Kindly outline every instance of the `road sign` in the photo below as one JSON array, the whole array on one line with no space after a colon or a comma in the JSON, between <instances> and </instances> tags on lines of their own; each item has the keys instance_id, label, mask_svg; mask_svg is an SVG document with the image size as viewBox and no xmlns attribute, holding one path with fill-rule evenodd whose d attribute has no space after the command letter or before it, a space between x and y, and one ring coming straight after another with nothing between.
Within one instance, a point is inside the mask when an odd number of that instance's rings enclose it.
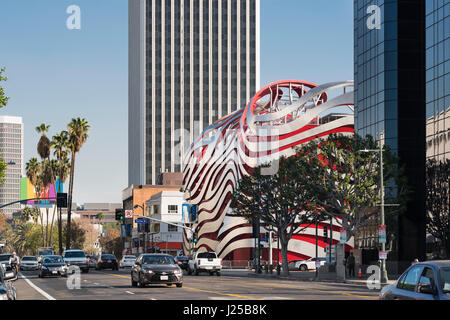
<instances>
[{"instance_id":1,"label":"road sign","mask_svg":"<svg viewBox=\"0 0 450 320\"><path fill-rule=\"evenodd\" d=\"M347 238L346 229L341 229L340 234L340 242L341 244L345 244L347 240Z\"/></svg>"},{"instance_id":2,"label":"road sign","mask_svg":"<svg viewBox=\"0 0 450 320\"><path fill-rule=\"evenodd\" d=\"M387 258L387 252L385 251L380 251L379 254L379 259L382 260L386 260Z\"/></svg>"},{"instance_id":3,"label":"road sign","mask_svg":"<svg viewBox=\"0 0 450 320\"><path fill-rule=\"evenodd\" d=\"M379 243L386 243L386 225L379 225Z\"/></svg>"},{"instance_id":4,"label":"road sign","mask_svg":"<svg viewBox=\"0 0 450 320\"><path fill-rule=\"evenodd\" d=\"M135 220L135 223L140 223L140 224L148 222L147 221L147 219L139 218Z\"/></svg>"},{"instance_id":5,"label":"road sign","mask_svg":"<svg viewBox=\"0 0 450 320\"><path fill-rule=\"evenodd\" d=\"M125 210L125 218L133 218L133 211L131 210Z\"/></svg>"},{"instance_id":6,"label":"road sign","mask_svg":"<svg viewBox=\"0 0 450 320\"><path fill-rule=\"evenodd\" d=\"M263 242L267 242L268 240L268 238L260 238L260 241Z\"/></svg>"}]
</instances>

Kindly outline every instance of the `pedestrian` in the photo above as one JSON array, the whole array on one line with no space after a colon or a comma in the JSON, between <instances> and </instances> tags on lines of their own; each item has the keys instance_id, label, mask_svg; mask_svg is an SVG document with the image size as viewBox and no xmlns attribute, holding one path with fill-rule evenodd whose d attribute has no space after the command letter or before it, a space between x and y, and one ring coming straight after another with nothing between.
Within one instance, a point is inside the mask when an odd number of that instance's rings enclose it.
<instances>
[{"instance_id":1,"label":"pedestrian","mask_svg":"<svg viewBox=\"0 0 450 320\"><path fill-rule=\"evenodd\" d=\"M355 277L355 257L354 257L352 252L351 251L350 255L347 260L347 266L349 274L349 277Z\"/></svg>"}]
</instances>

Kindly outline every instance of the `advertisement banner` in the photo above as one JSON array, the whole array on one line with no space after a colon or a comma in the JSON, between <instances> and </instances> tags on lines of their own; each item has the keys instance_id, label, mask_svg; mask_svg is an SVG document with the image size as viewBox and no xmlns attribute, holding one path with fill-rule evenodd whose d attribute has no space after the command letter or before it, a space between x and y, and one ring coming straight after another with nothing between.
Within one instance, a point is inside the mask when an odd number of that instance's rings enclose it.
<instances>
[{"instance_id":1,"label":"advertisement banner","mask_svg":"<svg viewBox=\"0 0 450 320\"><path fill-rule=\"evenodd\" d=\"M386 243L386 225L379 225L379 243Z\"/></svg>"}]
</instances>

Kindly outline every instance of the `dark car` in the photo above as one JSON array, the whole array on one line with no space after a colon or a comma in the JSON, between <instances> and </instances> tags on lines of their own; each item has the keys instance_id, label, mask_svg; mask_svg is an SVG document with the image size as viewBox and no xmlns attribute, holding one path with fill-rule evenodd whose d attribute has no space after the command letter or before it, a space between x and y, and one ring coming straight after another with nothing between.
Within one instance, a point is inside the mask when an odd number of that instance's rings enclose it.
<instances>
[{"instance_id":1,"label":"dark car","mask_svg":"<svg viewBox=\"0 0 450 320\"><path fill-rule=\"evenodd\" d=\"M172 256L165 254L141 254L137 259L135 264L132 268L131 273L131 283L134 288L136 286L143 287L148 284L165 284L169 286L174 284L178 287L182 287L183 281L183 273L181 269L177 264Z\"/></svg>"},{"instance_id":2,"label":"dark car","mask_svg":"<svg viewBox=\"0 0 450 320\"><path fill-rule=\"evenodd\" d=\"M420 262L412 265L404 272L394 284L383 287L380 293L379 298L383 300L450 300L450 260L444 261L436 261Z\"/></svg>"},{"instance_id":3,"label":"dark car","mask_svg":"<svg viewBox=\"0 0 450 320\"><path fill-rule=\"evenodd\" d=\"M39 272L38 277L42 278L46 276L60 276L67 277L67 273L68 268L62 256L54 255L47 255L49 256L44 256L40 264L39 265Z\"/></svg>"},{"instance_id":4,"label":"dark car","mask_svg":"<svg viewBox=\"0 0 450 320\"><path fill-rule=\"evenodd\" d=\"M189 264L189 257L187 256L176 256L175 259L176 263L178 264L180 268L184 270L188 270Z\"/></svg>"},{"instance_id":5,"label":"dark car","mask_svg":"<svg viewBox=\"0 0 450 320\"><path fill-rule=\"evenodd\" d=\"M115 255L109 254L102 254L99 258L96 264L96 270L99 270L111 268L113 270L118 270L119 268L118 261Z\"/></svg>"},{"instance_id":6,"label":"dark car","mask_svg":"<svg viewBox=\"0 0 450 320\"><path fill-rule=\"evenodd\" d=\"M89 268L95 268L97 263L98 257L91 255L87 255L86 258L87 256Z\"/></svg>"},{"instance_id":7,"label":"dark car","mask_svg":"<svg viewBox=\"0 0 450 320\"><path fill-rule=\"evenodd\" d=\"M16 300L16 288L15 288L13 279L16 279L14 272L12 270L6 271L6 269L3 264L0 264L0 301L3 300Z\"/></svg>"}]
</instances>

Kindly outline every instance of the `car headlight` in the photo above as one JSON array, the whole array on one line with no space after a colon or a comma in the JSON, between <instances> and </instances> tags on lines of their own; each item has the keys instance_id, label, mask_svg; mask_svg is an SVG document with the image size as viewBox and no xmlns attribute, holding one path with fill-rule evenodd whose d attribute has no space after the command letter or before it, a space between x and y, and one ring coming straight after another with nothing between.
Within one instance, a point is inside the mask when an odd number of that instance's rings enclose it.
<instances>
[{"instance_id":1,"label":"car headlight","mask_svg":"<svg viewBox=\"0 0 450 320\"><path fill-rule=\"evenodd\" d=\"M153 271L151 270L145 270L144 272L148 274L153 274Z\"/></svg>"},{"instance_id":2,"label":"car headlight","mask_svg":"<svg viewBox=\"0 0 450 320\"><path fill-rule=\"evenodd\" d=\"M176 275L181 275L182 273L181 269L177 269L179 270L175 270L174 273Z\"/></svg>"},{"instance_id":3,"label":"car headlight","mask_svg":"<svg viewBox=\"0 0 450 320\"><path fill-rule=\"evenodd\" d=\"M6 294L0 294L0 301L6 300L10 300L8 298L8 295Z\"/></svg>"}]
</instances>

